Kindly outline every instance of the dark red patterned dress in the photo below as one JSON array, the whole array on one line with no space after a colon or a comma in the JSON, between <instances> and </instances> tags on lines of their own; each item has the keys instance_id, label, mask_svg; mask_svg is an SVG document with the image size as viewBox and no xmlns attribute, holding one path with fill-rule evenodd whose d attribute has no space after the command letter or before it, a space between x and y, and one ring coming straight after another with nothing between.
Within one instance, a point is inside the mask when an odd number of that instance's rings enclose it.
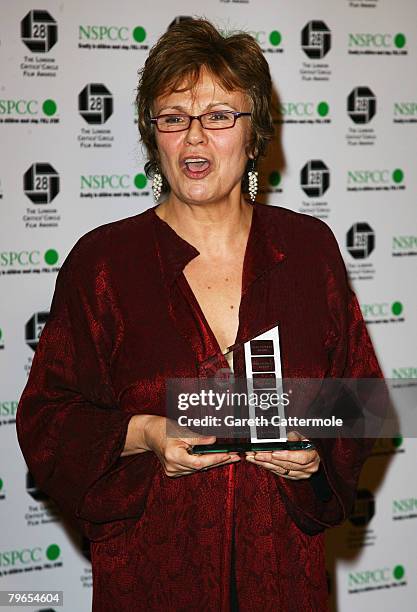
<instances>
[{"instance_id":1,"label":"dark red patterned dress","mask_svg":"<svg viewBox=\"0 0 417 612\"><path fill-rule=\"evenodd\" d=\"M140 215L93 230L77 243L59 273L49 320L43 331L17 415L18 438L28 465L36 480L91 541L94 586L93 605L94 612L179 611L229 612L233 550L236 595L240 612L275 612L324 611L327 605L323 529L343 521L352 506L358 475L369 450L370 442L353 440L318 440L321 465L333 494L327 503L316 497L309 480L289 481L245 461L175 479L166 477L156 456L151 452L120 458L130 417L137 413L165 415L165 378L201 376L208 358L218 355L219 347L192 293L187 292L183 268L198 252L150 209ZM334 236L322 221L277 207L255 204L245 257L237 342L241 342L274 325L279 324L284 377L377 377L381 374L357 301L348 286L345 268ZM228 364L218 356L218 368Z\"/></svg>"}]
</instances>

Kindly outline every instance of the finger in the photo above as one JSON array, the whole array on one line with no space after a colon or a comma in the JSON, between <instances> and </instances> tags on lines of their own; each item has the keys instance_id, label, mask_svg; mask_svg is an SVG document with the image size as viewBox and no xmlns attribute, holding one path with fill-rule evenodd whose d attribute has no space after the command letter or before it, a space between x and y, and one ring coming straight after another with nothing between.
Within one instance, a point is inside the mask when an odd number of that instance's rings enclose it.
<instances>
[{"instance_id":1,"label":"finger","mask_svg":"<svg viewBox=\"0 0 417 612\"><path fill-rule=\"evenodd\" d=\"M309 464L301 466L297 465L296 466L286 463L282 464L278 464L272 461L272 465L276 465L290 471L294 473L304 473L311 474L318 470L319 465L318 462L312 462Z\"/></svg>"},{"instance_id":2,"label":"finger","mask_svg":"<svg viewBox=\"0 0 417 612\"><path fill-rule=\"evenodd\" d=\"M270 460L272 461L260 460L260 462L265 463L269 463L276 466L293 471L301 472L304 471L309 471L313 470L314 466L318 466L319 462L315 460L307 464L299 464L286 461L279 461L275 459Z\"/></svg>"},{"instance_id":3,"label":"finger","mask_svg":"<svg viewBox=\"0 0 417 612\"><path fill-rule=\"evenodd\" d=\"M207 445L214 444L216 440L216 436L198 436L192 435L194 436L187 437L183 436L177 439L182 441L191 446L199 444L203 444Z\"/></svg>"},{"instance_id":4,"label":"finger","mask_svg":"<svg viewBox=\"0 0 417 612\"><path fill-rule=\"evenodd\" d=\"M239 457L236 459L230 457L224 460L220 460L213 463L213 461L209 461L211 462L206 464L206 463L202 461L197 465L193 468L193 473L204 471L214 468L219 467L233 463L237 462L241 459Z\"/></svg>"},{"instance_id":5,"label":"finger","mask_svg":"<svg viewBox=\"0 0 417 612\"><path fill-rule=\"evenodd\" d=\"M308 472L312 471L316 471L320 462L318 458L312 459L314 460L306 464L300 464L294 463L290 461L284 461L278 460L274 458L269 459L269 458L264 456L258 457L258 452L255 456L255 460L261 463L267 463L281 468L284 470L288 469L292 471L298 471L296 472L304 471Z\"/></svg>"},{"instance_id":6,"label":"finger","mask_svg":"<svg viewBox=\"0 0 417 612\"><path fill-rule=\"evenodd\" d=\"M223 465L227 465L231 463L234 463L240 460L240 458L236 459L238 460L234 460L226 461L215 464L210 465L203 467L199 470L197 471L206 471L220 467Z\"/></svg>"},{"instance_id":7,"label":"finger","mask_svg":"<svg viewBox=\"0 0 417 612\"><path fill-rule=\"evenodd\" d=\"M260 451L255 453L255 459L258 461L266 461L269 463L276 463L277 465L286 463L290 466L298 467L300 464L295 461L292 461L292 457L291 452L293 451L283 451L286 453L288 452L288 454L282 455L280 450L277 454L273 452Z\"/></svg>"},{"instance_id":8,"label":"finger","mask_svg":"<svg viewBox=\"0 0 417 612\"><path fill-rule=\"evenodd\" d=\"M280 456L276 457L273 452L258 452L254 454L257 461L272 463L276 465L285 466L285 468L298 469L302 468L305 464L300 464L284 458ZM289 457L292 459L291 453L290 455L285 455L285 457Z\"/></svg>"},{"instance_id":9,"label":"finger","mask_svg":"<svg viewBox=\"0 0 417 612\"><path fill-rule=\"evenodd\" d=\"M306 437L299 432L298 432L294 430L287 434L287 439L290 441L295 441L308 440Z\"/></svg>"},{"instance_id":10,"label":"finger","mask_svg":"<svg viewBox=\"0 0 417 612\"><path fill-rule=\"evenodd\" d=\"M230 461L220 461L214 464L205 465L204 463L197 467L190 468L179 463L169 463L165 464L164 470L167 476L172 477L177 477L181 476L194 474L198 472L207 470L216 467L227 464L234 461L228 460Z\"/></svg>"},{"instance_id":11,"label":"finger","mask_svg":"<svg viewBox=\"0 0 417 612\"><path fill-rule=\"evenodd\" d=\"M240 460L239 453L235 452L225 453L190 455L184 447L181 447L169 452L165 455L166 468L169 472L169 475L184 475L194 473L197 471L201 471L216 467L232 462L236 462ZM179 455L177 450L186 451L186 458L182 451Z\"/></svg>"},{"instance_id":12,"label":"finger","mask_svg":"<svg viewBox=\"0 0 417 612\"><path fill-rule=\"evenodd\" d=\"M229 463L234 463L240 461L240 456L236 455L232 456L227 454L224 458L219 458L215 457L214 458L212 454L208 455L200 455L201 465L199 469L207 469L221 465Z\"/></svg>"},{"instance_id":13,"label":"finger","mask_svg":"<svg viewBox=\"0 0 417 612\"><path fill-rule=\"evenodd\" d=\"M164 459L165 463L172 468L177 468L181 470L195 470L199 469L200 465L200 455L193 455L189 453L187 447L183 446L172 446L167 448L165 452Z\"/></svg>"},{"instance_id":14,"label":"finger","mask_svg":"<svg viewBox=\"0 0 417 612\"><path fill-rule=\"evenodd\" d=\"M173 478L178 476L190 474L195 472L195 470L189 467L184 466L179 463L174 461L168 460L164 456L160 458L162 465L163 469L166 475Z\"/></svg>"},{"instance_id":15,"label":"finger","mask_svg":"<svg viewBox=\"0 0 417 612\"><path fill-rule=\"evenodd\" d=\"M255 451L254 456L257 460L264 461L271 461L272 459L272 452L262 451Z\"/></svg>"},{"instance_id":16,"label":"finger","mask_svg":"<svg viewBox=\"0 0 417 612\"><path fill-rule=\"evenodd\" d=\"M165 462L171 465L176 465L181 466L182 469L199 469L200 465L200 454L193 455L191 451L192 449L192 443L199 443L201 439L206 444L210 444L216 440L215 436L203 436L200 438L186 438L182 439L178 438L174 438L169 441L165 450L164 458Z\"/></svg>"},{"instance_id":17,"label":"finger","mask_svg":"<svg viewBox=\"0 0 417 612\"><path fill-rule=\"evenodd\" d=\"M175 450L172 458L175 462L188 469L199 470L206 467L214 465L222 464L228 461L237 461L241 458L236 454L232 455L228 453L212 453L193 455L188 453L186 449L182 448L175 449Z\"/></svg>"},{"instance_id":18,"label":"finger","mask_svg":"<svg viewBox=\"0 0 417 612\"><path fill-rule=\"evenodd\" d=\"M278 475L291 480L297 480L310 478L311 474L300 470L289 470L268 462L264 461L259 461L259 462L255 459L249 458L250 462L260 466Z\"/></svg>"},{"instance_id":19,"label":"finger","mask_svg":"<svg viewBox=\"0 0 417 612\"><path fill-rule=\"evenodd\" d=\"M181 469L170 469L166 468L165 471L166 476L170 477L171 478L177 478L183 476L194 474L195 473L194 469L193 471Z\"/></svg>"},{"instance_id":20,"label":"finger","mask_svg":"<svg viewBox=\"0 0 417 612\"><path fill-rule=\"evenodd\" d=\"M287 451L289 450L273 451L272 454L272 458L277 460L291 462L289 463L304 465L314 461L318 454L316 450L312 449L313 450Z\"/></svg>"}]
</instances>

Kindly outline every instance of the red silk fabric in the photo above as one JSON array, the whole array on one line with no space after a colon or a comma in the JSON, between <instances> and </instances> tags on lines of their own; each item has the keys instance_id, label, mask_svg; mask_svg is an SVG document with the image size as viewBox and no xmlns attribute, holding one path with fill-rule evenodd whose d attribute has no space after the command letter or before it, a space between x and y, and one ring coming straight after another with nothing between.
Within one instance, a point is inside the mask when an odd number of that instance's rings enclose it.
<instances>
[{"instance_id":1,"label":"red silk fabric","mask_svg":"<svg viewBox=\"0 0 417 612\"><path fill-rule=\"evenodd\" d=\"M201 363L218 353L218 346L193 296L185 295L183 268L198 252L150 209L137 216L97 228L79 240L58 275L50 316L42 334L17 414L18 437L25 459L40 488L48 493L91 541L94 587L93 612L196 610L227 612L230 608L231 554L234 546L236 585L240 612L307 610L321 612L327 608L323 530L344 520L352 507L358 477L371 442L343 439L318 441L318 451L333 497L326 503L316 497L308 480L288 481L244 460L235 465L225 466L175 479L167 478L153 452L120 458L132 414L165 414L165 378L204 376ZM382 376L355 296L348 286L345 268L335 238L327 226L319 220L278 207L255 204L245 257L239 327L236 342L242 342L275 325L279 324L283 375L288 378L377 377ZM220 356L216 367L227 367Z\"/></svg>"}]
</instances>

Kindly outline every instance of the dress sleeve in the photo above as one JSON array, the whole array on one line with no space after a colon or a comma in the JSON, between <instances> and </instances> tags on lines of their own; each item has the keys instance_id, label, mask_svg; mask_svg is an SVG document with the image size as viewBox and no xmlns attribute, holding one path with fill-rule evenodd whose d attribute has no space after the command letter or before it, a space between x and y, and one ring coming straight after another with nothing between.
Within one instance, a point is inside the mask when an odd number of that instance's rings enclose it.
<instances>
[{"instance_id":1,"label":"dress sleeve","mask_svg":"<svg viewBox=\"0 0 417 612\"><path fill-rule=\"evenodd\" d=\"M324 478L328 493L324 499L319 497L312 484L311 479L295 481L278 478L278 485L287 507L288 512L299 527L308 534L315 534L327 527L336 525L348 518L354 503L359 476L364 463L372 449L375 440L370 438L339 438L313 439L320 457L321 484ZM322 244L327 245L323 252L323 259L326 272L326 285L329 322L326 343L329 347L330 361L330 369L329 376L333 378L360 379L383 378L361 311L356 295L349 286L346 269L335 238L327 225Z\"/></svg>"},{"instance_id":2,"label":"dress sleeve","mask_svg":"<svg viewBox=\"0 0 417 612\"><path fill-rule=\"evenodd\" d=\"M120 457L125 441L129 421L133 414L121 410L111 384L110 366L120 330L105 295L107 283L106 268L96 269L92 275L81 264L76 254L70 255L58 274L50 315L39 340L28 381L18 407L16 420L18 440L28 467L39 487L57 503L63 514L77 523L80 530L91 540L104 540L122 531L141 514L156 467L156 457L150 452Z\"/></svg>"}]
</instances>

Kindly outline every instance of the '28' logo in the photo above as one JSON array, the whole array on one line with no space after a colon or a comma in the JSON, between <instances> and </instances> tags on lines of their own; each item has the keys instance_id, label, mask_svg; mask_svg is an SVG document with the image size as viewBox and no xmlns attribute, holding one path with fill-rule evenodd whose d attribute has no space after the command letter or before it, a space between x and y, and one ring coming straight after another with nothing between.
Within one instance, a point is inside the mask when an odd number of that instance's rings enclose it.
<instances>
[{"instance_id":1,"label":"'28' logo","mask_svg":"<svg viewBox=\"0 0 417 612\"><path fill-rule=\"evenodd\" d=\"M45 10L30 10L21 22L21 37L24 44L33 52L47 52L57 43L57 24L54 18Z\"/></svg>"}]
</instances>

